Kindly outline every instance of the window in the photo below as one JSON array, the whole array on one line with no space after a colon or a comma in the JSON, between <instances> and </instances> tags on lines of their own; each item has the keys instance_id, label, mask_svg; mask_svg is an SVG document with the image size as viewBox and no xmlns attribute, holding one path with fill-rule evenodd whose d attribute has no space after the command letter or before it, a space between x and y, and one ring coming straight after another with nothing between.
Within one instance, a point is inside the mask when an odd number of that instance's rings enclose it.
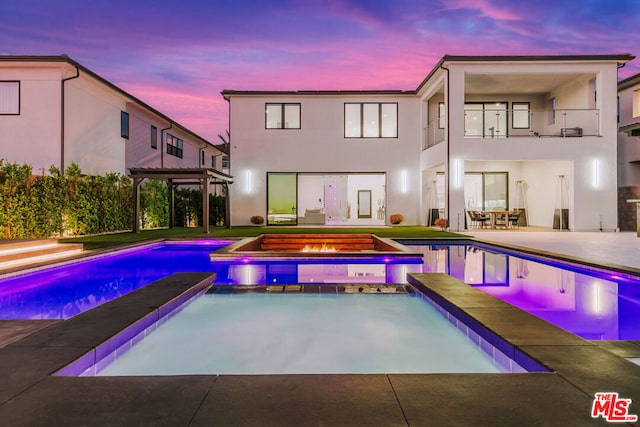
<instances>
[{"instance_id":1,"label":"window","mask_svg":"<svg viewBox=\"0 0 640 427\"><path fill-rule=\"evenodd\" d=\"M151 126L150 135L150 144L151 148L156 149L157 149L157 143L158 139L157 134L157 129L155 126Z\"/></svg>"},{"instance_id":2,"label":"window","mask_svg":"<svg viewBox=\"0 0 640 427\"><path fill-rule=\"evenodd\" d=\"M121 128L121 137L127 139L129 139L129 114L125 112L121 111L121 122L120 120Z\"/></svg>"},{"instance_id":3,"label":"window","mask_svg":"<svg viewBox=\"0 0 640 427\"><path fill-rule=\"evenodd\" d=\"M556 98L554 97L549 100L549 124L555 124L556 106Z\"/></svg>"},{"instance_id":4,"label":"window","mask_svg":"<svg viewBox=\"0 0 640 427\"><path fill-rule=\"evenodd\" d=\"M633 118L640 116L640 90L635 90L633 93L633 98L632 103L633 101L633 106L632 110Z\"/></svg>"},{"instance_id":5,"label":"window","mask_svg":"<svg viewBox=\"0 0 640 427\"><path fill-rule=\"evenodd\" d=\"M201 165L204 166L205 164L205 152L203 151L201 151Z\"/></svg>"},{"instance_id":6,"label":"window","mask_svg":"<svg viewBox=\"0 0 640 427\"><path fill-rule=\"evenodd\" d=\"M445 106L444 102L440 102L438 105L438 128L440 129L444 129L445 127L446 117Z\"/></svg>"},{"instance_id":7,"label":"window","mask_svg":"<svg viewBox=\"0 0 640 427\"><path fill-rule=\"evenodd\" d=\"M397 138L398 134L398 128L397 124L398 118L398 103L345 103L345 108L344 131L345 138Z\"/></svg>"},{"instance_id":8,"label":"window","mask_svg":"<svg viewBox=\"0 0 640 427\"><path fill-rule=\"evenodd\" d=\"M470 210L509 210L508 197L508 172L466 172L464 179L464 189L465 205Z\"/></svg>"},{"instance_id":9,"label":"window","mask_svg":"<svg viewBox=\"0 0 640 427\"><path fill-rule=\"evenodd\" d=\"M0 115L20 115L20 81L0 81Z\"/></svg>"},{"instance_id":10,"label":"window","mask_svg":"<svg viewBox=\"0 0 640 427\"><path fill-rule=\"evenodd\" d=\"M183 158L183 140L176 137L170 134L167 134L166 142L167 148L167 153L176 157Z\"/></svg>"},{"instance_id":11,"label":"window","mask_svg":"<svg viewBox=\"0 0 640 427\"><path fill-rule=\"evenodd\" d=\"M512 125L514 129L530 129L530 102L512 102Z\"/></svg>"},{"instance_id":12,"label":"window","mask_svg":"<svg viewBox=\"0 0 640 427\"><path fill-rule=\"evenodd\" d=\"M267 172L267 225L297 225L297 173L275 173Z\"/></svg>"},{"instance_id":13,"label":"window","mask_svg":"<svg viewBox=\"0 0 640 427\"><path fill-rule=\"evenodd\" d=\"M470 103L465 103L465 126L464 133L465 137L498 138L502 138L508 136L507 102L472 102Z\"/></svg>"},{"instance_id":14,"label":"window","mask_svg":"<svg viewBox=\"0 0 640 427\"><path fill-rule=\"evenodd\" d=\"M269 103L265 105L265 125L266 129L301 129L301 104Z\"/></svg>"},{"instance_id":15,"label":"window","mask_svg":"<svg viewBox=\"0 0 640 427\"><path fill-rule=\"evenodd\" d=\"M211 168L214 169L215 169L216 166L215 162L216 164L216 157L215 155L211 155Z\"/></svg>"},{"instance_id":16,"label":"window","mask_svg":"<svg viewBox=\"0 0 640 427\"><path fill-rule=\"evenodd\" d=\"M228 156L223 156L222 159L222 167L223 169L227 169L230 167L230 163L229 158Z\"/></svg>"}]
</instances>

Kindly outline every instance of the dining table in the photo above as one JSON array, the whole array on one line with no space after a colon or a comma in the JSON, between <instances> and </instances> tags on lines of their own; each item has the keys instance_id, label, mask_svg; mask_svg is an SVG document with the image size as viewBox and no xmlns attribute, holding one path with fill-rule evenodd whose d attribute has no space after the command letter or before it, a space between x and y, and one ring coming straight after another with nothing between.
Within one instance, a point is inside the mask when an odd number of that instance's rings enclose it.
<instances>
[{"instance_id":1,"label":"dining table","mask_svg":"<svg viewBox=\"0 0 640 427\"><path fill-rule=\"evenodd\" d=\"M498 224L497 223L499 217L504 215L504 224L505 228L509 228L509 217L508 219L509 211L507 210L484 210L480 212L484 215L489 215L490 219L490 225L492 229L496 229Z\"/></svg>"}]
</instances>

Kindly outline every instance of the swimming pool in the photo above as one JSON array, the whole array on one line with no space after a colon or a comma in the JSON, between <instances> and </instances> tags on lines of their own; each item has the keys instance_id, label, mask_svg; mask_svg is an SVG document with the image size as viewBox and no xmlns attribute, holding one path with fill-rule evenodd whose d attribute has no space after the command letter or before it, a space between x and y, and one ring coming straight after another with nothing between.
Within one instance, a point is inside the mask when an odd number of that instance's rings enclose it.
<instances>
[{"instance_id":1,"label":"swimming pool","mask_svg":"<svg viewBox=\"0 0 640 427\"><path fill-rule=\"evenodd\" d=\"M199 243L171 242L151 245L81 262L0 280L0 319L66 319L175 272L201 271L216 272L218 284L363 283L406 283L406 274L413 272L440 272L448 274L587 339L614 340L639 340L640 333L640 279L633 277L521 254L471 242L439 244L426 244L422 242L403 242L424 253L423 262L407 263L377 261L356 263L350 261L330 260L325 264L317 261L275 262L249 260L211 263L209 253L226 245L228 241L204 240Z\"/></svg>"},{"instance_id":2,"label":"swimming pool","mask_svg":"<svg viewBox=\"0 0 640 427\"><path fill-rule=\"evenodd\" d=\"M527 372L505 356L489 355L424 300L415 294L399 293L370 294L356 293L311 294L307 293L218 293L201 295L169 319L143 333L144 337L132 346L128 344L86 371L84 375L113 376L130 375L299 374L450 373L478 373Z\"/></svg>"}]
</instances>

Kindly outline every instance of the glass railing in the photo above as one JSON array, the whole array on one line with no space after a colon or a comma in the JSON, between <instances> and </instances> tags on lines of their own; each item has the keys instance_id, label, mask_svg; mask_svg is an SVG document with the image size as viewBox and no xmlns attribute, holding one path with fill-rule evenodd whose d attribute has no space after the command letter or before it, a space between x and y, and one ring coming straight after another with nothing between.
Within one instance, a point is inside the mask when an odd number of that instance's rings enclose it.
<instances>
[{"instance_id":1,"label":"glass railing","mask_svg":"<svg viewBox=\"0 0 640 427\"><path fill-rule=\"evenodd\" d=\"M567 138L571 137L600 136L599 119L599 109L559 109L544 111L516 110L475 110L469 109L464 111L464 138L499 138L522 137L560 137ZM422 151L445 141L446 136L444 126L446 121L444 116L423 127Z\"/></svg>"},{"instance_id":2,"label":"glass railing","mask_svg":"<svg viewBox=\"0 0 640 427\"><path fill-rule=\"evenodd\" d=\"M432 147L445 140L444 117L442 117L437 120L431 123L424 127L423 131L423 135L422 150Z\"/></svg>"},{"instance_id":3,"label":"glass railing","mask_svg":"<svg viewBox=\"0 0 640 427\"><path fill-rule=\"evenodd\" d=\"M599 121L599 110L593 109L559 109L544 111L516 110L478 110L466 109L464 113L464 121L465 125L464 134L466 138L495 138L518 137L569 137L600 136Z\"/></svg>"}]
</instances>

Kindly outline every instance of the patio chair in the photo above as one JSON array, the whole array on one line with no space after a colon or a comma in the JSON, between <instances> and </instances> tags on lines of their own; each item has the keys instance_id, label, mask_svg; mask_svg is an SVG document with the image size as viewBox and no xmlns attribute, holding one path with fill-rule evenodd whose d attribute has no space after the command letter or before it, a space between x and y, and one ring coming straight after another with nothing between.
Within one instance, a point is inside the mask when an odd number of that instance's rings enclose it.
<instances>
[{"instance_id":1,"label":"patio chair","mask_svg":"<svg viewBox=\"0 0 640 427\"><path fill-rule=\"evenodd\" d=\"M522 212L523 211L519 210L518 211L514 211L509 213L508 216L508 220L511 227L519 228L519 224L518 223Z\"/></svg>"},{"instance_id":2,"label":"patio chair","mask_svg":"<svg viewBox=\"0 0 640 427\"><path fill-rule=\"evenodd\" d=\"M491 219L490 215L482 213L483 212L477 212L477 217L480 228L484 228L486 226L490 226Z\"/></svg>"}]
</instances>

